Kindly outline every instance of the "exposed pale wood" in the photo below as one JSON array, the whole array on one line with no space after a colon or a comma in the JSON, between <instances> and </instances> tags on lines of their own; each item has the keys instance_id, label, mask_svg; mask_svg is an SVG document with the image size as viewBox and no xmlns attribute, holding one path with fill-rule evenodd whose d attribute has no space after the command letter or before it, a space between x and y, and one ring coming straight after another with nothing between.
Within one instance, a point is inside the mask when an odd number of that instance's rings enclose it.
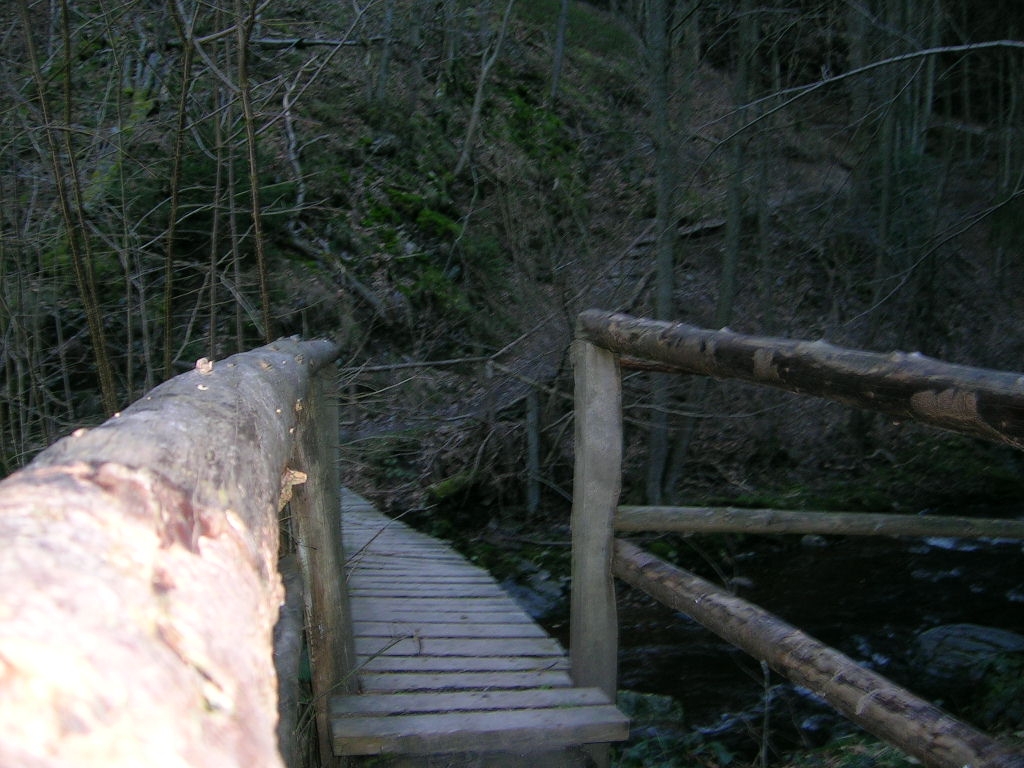
<instances>
[{"instance_id":1,"label":"exposed pale wood","mask_svg":"<svg viewBox=\"0 0 1024 768\"><path fill-rule=\"evenodd\" d=\"M305 397L310 374L337 352L332 344L287 340L201 367L165 383L96 429L76 431L0 484L0 667L0 765L151 766L281 766L275 731L278 713L271 634L283 593L277 573L277 515L282 476L292 449L296 402Z\"/></svg>"},{"instance_id":2,"label":"exposed pale wood","mask_svg":"<svg viewBox=\"0 0 1024 768\"><path fill-rule=\"evenodd\" d=\"M347 568L359 665L360 696L333 698L335 747L339 754L505 753L511 764L533 766L533 757L514 757L523 752L549 752L597 739L623 739L628 733L626 720L600 691L581 692L572 687L566 655L484 571L457 556L442 543L378 514L367 504L348 505L347 495L343 523L350 555ZM565 765L580 763L566 754ZM446 573L450 583L439 581Z\"/></svg>"},{"instance_id":3,"label":"exposed pale wood","mask_svg":"<svg viewBox=\"0 0 1024 768\"><path fill-rule=\"evenodd\" d=\"M649 320L590 309L578 316L578 336L606 349L675 366L679 371L723 378L735 378L800 393L827 397L842 403L1024 448L1024 374L953 365L914 353L882 354L838 347L822 341L813 342L753 336L698 328L684 324Z\"/></svg>"},{"instance_id":4,"label":"exposed pale wood","mask_svg":"<svg viewBox=\"0 0 1024 768\"><path fill-rule=\"evenodd\" d=\"M573 540L570 627L570 653L573 680L577 686L601 688L611 699L616 694L618 632L615 596L611 570L612 522L620 491L622 445L621 390L620 374L614 355L588 342L576 341L573 352L575 375L575 467L571 525Z\"/></svg>"},{"instance_id":5,"label":"exposed pale wood","mask_svg":"<svg viewBox=\"0 0 1024 768\"><path fill-rule=\"evenodd\" d=\"M957 517L785 510L723 507L659 507L619 506L613 526L619 531L666 531L686 533L736 532L768 534L796 533L807 534L914 536L942 536L968 538L982 537L1024 539L1024 522L1015 520L978 519Z\"/></svg>"},{"instance_id":6,"label":"exposed pale wood","mask_svg":"<svg viewBox=\"0 0 1024 768\"><path fill-rule=\"evenodd\" d=\"M849 719L927 765L939 768L1022 768L1024 754L1009 749L842 654L752 604L623 540L615 541L615 574L671 607L690 616L736 647L767 663L790 680L817 693Z\"/></svg>"}]
</instances>

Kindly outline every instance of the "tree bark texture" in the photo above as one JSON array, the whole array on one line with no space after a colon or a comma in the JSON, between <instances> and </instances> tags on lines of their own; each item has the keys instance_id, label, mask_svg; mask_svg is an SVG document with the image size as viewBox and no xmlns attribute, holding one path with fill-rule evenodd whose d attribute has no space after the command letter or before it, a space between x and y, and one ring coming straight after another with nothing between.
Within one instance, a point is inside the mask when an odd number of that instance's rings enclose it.
<instances>
[{"instance_id":1,"label":"tree bark texture","mask_svg":"<svg viewBox=\"0 0 1024 768\"><path fill-rule=\"evenodd\" d=\"M876 353L838 347L823 341L804 341L742 335L725 330L714 331L677 323L650 320L590 309L579 316L577 336L617 353L671 366L682 373L744 380L794 392L824 397L850 405L1024 448L1024 375L945 363L916 353Z\"/></svg>"},{"instance_id":2,"label":"tree bark texture","mask_svg":"<svg viewBox=\"0 0 1024 768\"><path fill-rule=\"evenodd\" d=\"M835 650L823 644L762 609L690 573L670 565L628 542L615 540L614 574L669 606L684 613L755 658L764 661L788 679L819 694L846 717L929 766L937 768L1024 768L1024 755L1007 748Z\"/></svg>"},{"instance_id":3,"label":"tree bark texture","mask_svg":"<svg viewBox=\"0 0 1024 768\"><path fill-rule=\"evenodd\" d=\"M296 408L305 396L311 372L337 354L331 343L286 340L212 364L203 359L194 370L168 381L96 429L79 430L45 450L32 464L0 483L0 765L39 766L280 766L275 730L277 716L272 634L283 592L276 568L281 481L294 439Z\"/></svg>"}]
</instances>

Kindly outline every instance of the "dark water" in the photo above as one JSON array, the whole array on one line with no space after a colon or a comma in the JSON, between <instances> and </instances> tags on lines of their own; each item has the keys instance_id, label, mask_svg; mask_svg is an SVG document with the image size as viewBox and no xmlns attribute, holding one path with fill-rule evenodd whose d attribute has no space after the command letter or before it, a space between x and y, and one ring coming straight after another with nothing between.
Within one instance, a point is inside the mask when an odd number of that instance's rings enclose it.
<instances>
[{"instance_id":1,"label":"dark water","mask_svg":"<svg viewBox=\"0 0 1024 768\"><path fill-rule=\"evenodd\" d=\"M798 537L779 537L736 552L727 564L730 581L737 594L768 609L786 621L912 690L920 690L921 669L913 663L914 640L921 631L942 625L967 623L996 627L1024 634L1024 557L1021 542L841 537L805 540ZM760 664L685 617L655 603L640 592L625 587L620 594L620 688L671 695L681 702L688 724L712 730L737 713L758 710L767 692L764 671ZM780 708L798 730L829 710L789 691L788 696L802 701ZM782 682L772 673L768 686Z\"/></svg>"},{"instance_id":2,"label":"dark water","mask_svg":"<svg viewBox=\"0 0 1024 768\"><path fill-rule=\"evenodd\" d=\"M915 640L922 631L943 625L968 623L1008 630L1024 635L1024 545L1018 541L787 536L744 538L724 560L694 555L688 564L685 542L677 541L683 565L716 582L725 574L735 592L896 682L934 701L944 693L926 686L919 659L915 660ZM746 740L753 751L759 748L764 702L770 698L773 739L782 749L811 746L855 729L810 693L795 688L754 660L686 617L619 583L620 656L619 688L671 696L681 703L685 720L682 729L699 729L709 738L725 738L740 753ZM549 628L567 643L567 617L549 617ZM955 710L956 701L938 701Z\"/></svg>"}]
</instances>

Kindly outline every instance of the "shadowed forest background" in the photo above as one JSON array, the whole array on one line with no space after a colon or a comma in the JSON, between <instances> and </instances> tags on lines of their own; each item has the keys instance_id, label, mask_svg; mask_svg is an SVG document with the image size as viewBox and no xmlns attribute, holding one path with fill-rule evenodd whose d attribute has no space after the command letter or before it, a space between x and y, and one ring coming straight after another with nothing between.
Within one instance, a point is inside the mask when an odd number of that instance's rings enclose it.
<instances>
[{"instance_id":1,"label":"shadowed forest background","mask_svg":"<svg viewBox=\"0 0 1024 768\"><path fill-rule=\"evenodd\" d=\"M566 0L368 0L348 3L317 0L12 0L0 8L0 476L9 474L61 435L101 420L202 357L221 358L286 333L338 338L347 352L341 369L343 474L350 485L433 532L472 541L474 557L500 570L561 560L572 474L571 374L567 350L578 311L598 307L756 334L809 338L869 349L914 351L968 365L1014 370L1024 368L1024 92L1024 9L1009 0L619 1L599 5ZM628 433L625 500L908 512L928 510L1018 515L1024 470L1019 452L744 386L633 374L624 381ZM723 536L708 551L727 564L739 545Z\"/></svg>"}]
</instances>

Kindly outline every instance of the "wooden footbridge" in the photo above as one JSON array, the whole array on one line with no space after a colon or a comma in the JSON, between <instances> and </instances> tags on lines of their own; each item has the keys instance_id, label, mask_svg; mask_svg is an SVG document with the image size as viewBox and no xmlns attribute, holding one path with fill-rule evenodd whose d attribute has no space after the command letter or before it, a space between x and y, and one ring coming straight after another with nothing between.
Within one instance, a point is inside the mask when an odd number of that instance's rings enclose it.
<instances>
[{"instance_id":1,"label":"wooden footbridge","mask_svg":"<svg viewBox=\"0 0 1024 768\"><path fill-rule=\"evenodd\" d=\"M336 450L337 404L329 392L335 345L289 339L220 361L199 360L195 370L166 382L98 428L77 430L0 484L0 765L175 768L296 767L295 745L311 731L295 726L299 652L305 634L312 668L313 731L323 767L370 759L373 765L555 768L608 764L608 743L626 738L629 723L613 704L617 688L616 577L644 590L825 699L848 718L931 767L1024 768L1022 750L995 741L741 598L659 559L615 535L642 531L1024 537L1024 522L793 511L619 506L623 448L620 368L743 379L1024 447L1024 375L966 368L912 355L881 355L808 342L760 338L592 311L580 315L575 348L575 450L570 657L483 572L437 541L375 511L364 499L340 487ZM282 541L300 563L306 589L284 591L278 569ZM285 617L305 616L291 630Z\"/></svg>"},{"instance_id":2,"label":"wooden footbridge","mask_svg":"<svg viewBox=\"0 0 1024 768\"><path fill-rule=\"evenodd\" d=\"M376 511L366 500L345 489L342 496L342 520L359 692L330 699L332 747L338 755L415 755L461 753L503 764L518 757L521 764L583 765L584 755L576 749L579 745L623 740L628 734L628 721L599 689L573 687L566 654L485 571L471 564L444 544Z\"/></svg>"}]
</instances>

